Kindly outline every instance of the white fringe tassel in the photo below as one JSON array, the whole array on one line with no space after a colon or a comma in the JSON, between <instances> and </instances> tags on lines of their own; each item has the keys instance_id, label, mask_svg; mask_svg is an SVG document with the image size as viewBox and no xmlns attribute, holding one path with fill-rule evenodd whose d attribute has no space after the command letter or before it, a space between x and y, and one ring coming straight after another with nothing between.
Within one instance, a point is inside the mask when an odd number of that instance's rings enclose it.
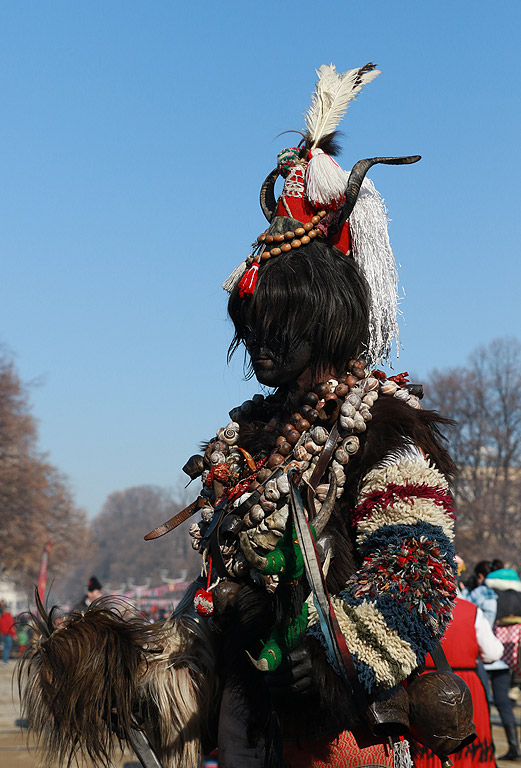
<instances>
[{"instance_id":1,"label":"white fringe tassel","mask_svg":"<svg viewBox=\"0 0 521 768\"><path fill-rule=\"evenodd\" d=\"M246 262L244 261L238 265L230 275L222 284L222 288L226 291L231 294L231 293L244 274L246 270Z\"/></svg>"},{"instance_id":2,"label":"white fringe tassel","mask_svg":"<svg viewBox=\"0 0 521 768\"><path fill-rule=\"evenodd\" d=\"M384 201L371 180L365 177L359 196L349 219L353 254L370 288L370 340L367 355L369 365L375 365L383 361L390 362L391 349L394 340L396 344L396 357L399 358L399 337L398 314L402 314L398 306L399 300L398 273L388 234L388 213Z\"/></svg>"},{"instance_id":3,"label":"white fringe tassel","mask_svg":"<svg viewBox=\"0 0 521 768\"><path fill-rule=\"evenodd\" d=\"M325 153L320 149L313 149L311 152L312 156L308 164L306 172L306 195L309 201L314 205L319 206L323 205L328 206L342 199L345 193L346 186L345 177L345 172L336 162L331 156Z\"/></svg>"}]
</instances>

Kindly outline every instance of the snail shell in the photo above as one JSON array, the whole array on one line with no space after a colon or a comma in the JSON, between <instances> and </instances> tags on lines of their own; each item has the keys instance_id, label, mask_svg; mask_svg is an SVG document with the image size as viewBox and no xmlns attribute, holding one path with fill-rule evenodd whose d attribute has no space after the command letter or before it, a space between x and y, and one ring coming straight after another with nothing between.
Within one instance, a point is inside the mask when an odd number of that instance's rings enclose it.
<instances>
[{"instance_id":1,"label":"snail shell","mask_svg":"<svg viewBox=\"0 0 521 768\"><path fill-rule=\"evenodd\" d=\"M357 413L354 418L354 428L356 432L360 433L365 431L366 429L366 424L362 416L358 413Z\"/></svg>"},{"instance_id":2,"label":"snail shell","mask_svg":"<svg viewBox=\"0 0 521 768\"><path fill-rule=\"evenodd\" d=\"M285 495L288 494L290 489L288 476L286 474L282 474L282 475L278 477L276 481L278 489L281 495Z\"/></svg>"},{"instance_id":3,"label":"snail shell","mask_svg":"<svg viewBox=\"0 0 521 768\"><path fill-rule=\"evenodd\" d=\"M336 477L337 481L337 485L340 484L345 485L346 476L342 465L336 461L333 461L331 465L331 469L334 473Z\"/></svg>"},{"instance_id":4,"label":"snail shell","mask_svg":"<svg viewBox=\"0 0 521 768\"><path fill-rule=\"evenodd\" d=\"M308 468L302 475L302 479L303 483L309 483L311 476L312 476L313 468Z\"/></svg>"},{"instance_id":5,"label":"snail shell","mask_svg":"<svg viewBox=\"0 0 521 768\"><path fill-rule=\"evenodd\" d=\"M266 484L264 492L264 495L267 500L275 502L280 498L280 492L277 486L276 480L269 480Z\"/></svg>"},{"instance_id":6,"label":"snail shell","mask_svg":"<svg viewBox=\"0 0 521 768\"><path fill-rule=\"evenodd\" d=\"M363 419L365 423L366 422L370 421L372 419L372 415L369 409L368 408L362 409L361 407L360 412L359 412Z\"/></svg>"},{"instance_id":7,"label":"snail shell","mask_svg":"<svg viewBox=\"0 0 521 768\"><path fill-rule=\"evenodd\" d=\"M203 540L194 538L191 543L192 549L193 549L197 552L200 548Z\"/></svg>"},{"instance_id":8,"label":"snail shell","mask_svg":"<svg viewBox=\"0 0 521 768\"><path fill-rule=\"evenodd\" d=\"M218 437L222 440L228 445L234 445L238 442L240 429L239 424L232 420L226 427L222 428L218 431Z\"/></svg>"},{"instance_id":9,"label":"snail shell","mask_svg":"<svg viewBox=\"0 0 521 768\"><path fill-rule=\"evenodd\" d=\"M343 484L337 484L336 497L336 499L340 499L344 491Z\"/></svg>"},{"instance_id":10,"label":"snail shell","mask_svg":"<svg viewBox=\"0 0 521 768\"><path fill-rule=\"evenodd\" d=\"M289 513L289 509L287 505L286 505L279 510L277 510L272 514L266 518L266 524L270 530L284 531L286 527L287 522Z\"/></svg>"},{"instance_id":11,"label":"snail shell","mask_svg":"<svg viewBox=\"0 0 521 768\"><path fill-rule=\"evenodd\" d=\"M189 530L189 534L194 538L200 539L202 535L201 533L201 529L199 523L194 523L190 526Z\"/></svg>"},{"instance_id":12,"label":"snail shell","mask_svg":"<svg viewBox=\"0 0 521 768\"><path fill-rule=\"evenodd\" d=\"M342 448L350 455L355 455L358 451L360 447L360 442L357 436L353 435L345 439L342 444Z\"/></svg>"},{"instance_id":13,"label":"snail shell","mask_svg":"<svg viewBox=\"0 0 521 768\"><path fill-rule=\"evenodd\" d=\"M203 484L205 483L207 479L209 474L209 470L206 470L202 473L201 478Z\"/></svg>"},{"instance_id":14,"label":"snail shell","mask_svg":"<svg viewBox=\"0 0 521 768\"><path fill-rule=\"evenodd\" d=\"M271 594L275 593L279 583L279 579L278 575L274 574L274 575L263 576L265 583L264 585L267 592Z\"/></svg>"},{"instance_id":15,"label":"snail shell","mask_svg":"<svg viewBox=\"0 0 521 768\"><path fill-rule=\"evenodd\" d=\"M379 387L379 381L373 377L369 377L364 381L363 386L366 393L372 391L378 391Z\"/></svg>"},{"instance_id":16,"label":"snail shell","mask_svg":"<svg viewBox=\"0 0 521 768\"><path fill-rule=\"evenodd\" d=\"M378 397L378 393L374 392L371 391L364 396L362 400L362 403L367 405L370 407L374 404Z\"/></svg>"},{"instance_id":17,"label":"snail shell","mask_svg":"<svg viewBox=\"0 0 521 768\"><path fill-rule=\"evenodd\" d=\"M336 379L332 378L326 382L328 383L327 384L331 393L333 393L338 385L339 383Z\"/></svg>"},{"instance_id":18,"label":"snail shell","mask_svg":"<svg viewBox=\"0 0 521 768\"><path fill-rule=\"evenodd\" d=\"M251 518L251 511L250 511L246 513L242 519L243 523L246 528L252 528L256 525L255 524Z\"/></svg>"},{"instance_id":19,"label":"snail shell","mask_svg":"<svg viewBox=\"0 0 521 768\"><path fill-rule=\"evenodd\" d=\"M421 406L420 401L418 397L414 395L410 395L409 400L407 401L410 406L416 409L421 409Z\"/></svg>"},{"instance_id":20,"label":"snail shell","mask_svg":"<svg viewBox=\"0 0 521 768\"><path fill-rule=\"evenodd\" d=\"M312 454L309 453L303 445L300 445L295 448L294 452L295 459L299 461L309 461Z\"/></svg>"},{"instance_id":21,"label":"snail shell","mask_svg":"<svg viewBox=\"0 0 521 768\"><path fill-rule=\"evenodd\" d=\"M266 498L264 494L262 494L259 500L260 505L265 513L269 513L273 512L276 508L275 502L271 501Z\"/></svg>"},{"instance_id":22,"label":"snail shell","mask_svg":"<svg viewBox=\"0 0 521 768\"><path fill-rule=\"evenodd\" d=\"M380 390L382 394L390 395L394 395L397 391L398 387L397 383L393 381L387 380L381 385Z\"/></svg>"},{"instance_id":23,"label":"snail shell","mask_svg":"<svg viewBox=\"0 0 521 768\"><path fill-rule=\"evenodd\" d=\"M264 511L260 505L261 504L255 504L249 511L249 516L251 520L254 524L258 524L264 519L265 515Z\"/></svg>"},{"instance_id":24,"label":"snail shell","mask_svg":"<svg viewBox=\"0 0 521 768\"><path fill-rule=\"evenodd\" d=\"M210 523L213 517L214 511L215 510L211 507L205 507L201 512L201 518L204 523Z\"/></svg>"},{"instance_id":25,"label":"snail shell","mask_svg":"<svg viewBox=\"0 0 521 768\"><path fill-rule=\"evenodd\" d=\"M319 500L323 502L325 499L329 490L329 485L327 484L321 484L317 486L316 491L316 496Z\"/></svg>"},{"instance_id":26,"label":"snail shell","mask_svg":"<svg viewBox=\"0 0 521 768\"><path fill-rule=\"evenodd\" d=\"M225 456L221 451L215 451L211 453L210 458L210 463L214 466L225 462L226 457Z\"/></svg>"},{"instance_id":27,"label":"snail shell","mask_svg":"<svg viewBox=\"0 0 521 768\"><path fill-rule=\"evenodd\" d=\"M351 404L355 409L359 408L361 403L361 399L359 395L353 392L351 392L346 398L345 402Z\"/></svg>"},{"instance_id":28,"label":"snail shell","mask_svg":"<svg viewBox=\"0 0 521 768\"><path fill-rule=\"evenodd\" d=\"M348 463L349 459L349 453L344 450L343 448L339 448L335 453L335 458L338 463L342 465L346 465Z\"/></svg>"},{"instance_id":29,"label":"snail shell","mask_svg":"<svg viewBox=\"0 0 521 768\"><path fill-rule=\"evenodd\" d=\"M352 418L355 415L356 411L355 407L350 403L348 402L344 402L341 407L340 412L342 416L348 417Z\"/></svg>"},{"instance_id":30,"label":"snail shell","mask_svg":"<svg viewBox=\"0 0 521 768\"><path fill-rule=\"evenodd\" d=\"M407 390L403 389L398 389L395 394L395 397L400 400L406 402L408 402L411 396Z\"/></svg>"},{"instance_id":31,"label":"snail shell","mask_svg":"<svg viewBox=\"0 0 521 768\"><path fill-rule=\"evenodd\" d=\"M313 428L311 435L312 440L319 446L321 446L325 444L329 435L328 431L322 426L318 426Z\"/></svg>"},{"instance_id":32,"label":"snail shell","mask_svg":"<svg viewBox=\"0 0 521 768\"><path fill-rule=\"evenodd\" d=\"M339 422L342 429L346 431L352 431L355 427L355 423L353 418L348 417L344 416L340 416Z\"/></svg>"},{"instance_id":33,"label":"snail shell","mask_svg":"<svg viewBox=\"0 0 521 768\"><path fill-rule=\"evenodd\" d=\"M248 533L251 542L258 547L270 551L274 549L278 542L282 534L278 531L260 531L253 529L253 531Z\"/></svg>"},{"instance_id":34,"label":"snail shell","mask_svg":"<svg viewBox=\"0 0 521 768\"><path fill-rule=\"evenodd\" d=\"M321 451L321 447L317 445L317 444L314 440L310 439L308 439L304 444L304 448L309 455L313 456Z\"/></svg>"}]
</instances>

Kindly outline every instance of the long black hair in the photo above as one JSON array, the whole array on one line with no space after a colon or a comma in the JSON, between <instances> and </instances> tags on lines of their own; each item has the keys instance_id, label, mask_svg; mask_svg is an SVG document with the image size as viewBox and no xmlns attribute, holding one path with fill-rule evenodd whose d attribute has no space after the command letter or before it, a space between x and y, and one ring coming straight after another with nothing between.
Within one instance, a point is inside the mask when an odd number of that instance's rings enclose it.
<instances>
[{"instance_id":1,"label":"long black hair","mask_svg":"<svg viewBox=\"0 0 521 768\"><path fill-rule=\"evenodd\" d=\"M338 373L345 372L350 359L363 352L368 342L369 330L368 288L353 259L344 255L328 243L316 240L303 247L270 259L260 267L256 288L253 297L240 298L237 285L229 298L228 311L236 330L229 348L228 358L253 334L257 341L275 340L278 354L282 360L294 343L307 340L311 347L311 365L314 372L332 368Z\"/></svg>"}]
</instances>

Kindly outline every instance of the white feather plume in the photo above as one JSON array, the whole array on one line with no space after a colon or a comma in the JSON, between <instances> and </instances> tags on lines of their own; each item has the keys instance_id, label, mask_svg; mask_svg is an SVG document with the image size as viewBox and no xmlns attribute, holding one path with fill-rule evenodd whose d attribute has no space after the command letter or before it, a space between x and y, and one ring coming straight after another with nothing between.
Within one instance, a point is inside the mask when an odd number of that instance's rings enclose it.
<instances>
[{"instance_id":1,"label":"white feather plume","mask_svg":"<svg viewBox=\"0 0 521 768\"><path fill-rule=\"evenodd\" d=\"M309 108L305 116L306 127L314 148L322 138L332 133L341 121L350 103L360 91L364 85L370 82L380 74L379 70L374 69L374 65L368 64L363 67L349 70L339 75L334 64L323 65L316 71L318 78Z\"/></svg>"}]
</instances>

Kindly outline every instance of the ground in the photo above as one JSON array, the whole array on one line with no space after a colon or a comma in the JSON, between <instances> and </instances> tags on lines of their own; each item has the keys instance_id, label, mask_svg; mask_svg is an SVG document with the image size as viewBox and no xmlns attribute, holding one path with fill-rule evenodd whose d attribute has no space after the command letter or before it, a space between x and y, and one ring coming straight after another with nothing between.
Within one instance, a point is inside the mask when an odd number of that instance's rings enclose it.
<instances>
[{"instance_id":1,"label":"ground","mask_svg":"<svg viewBox=\"0 0 521 768\"><path fill-rule=\"evenodd\" d=\"M0 665L0 768L35 768L38 764L38 749L32 740L27 741L26 733L20 728L20 714L16 687L13 683L13 674L16 662L11 660L7 666ZM504 733L497 712L493 707L492 712L493 737L496 747L496 754L505 754L507 747ZM142 768L140 764L132 753L128 752L124 754L116 764L116 768ZM498 761L499 768L508 768L508 766L521 766L521 760L517 761ZM517 703L515 709L517 721L519 726L521 712L521 708ZM89 768L87 762L84 768Z\"/></svg>"}]
</instances>

